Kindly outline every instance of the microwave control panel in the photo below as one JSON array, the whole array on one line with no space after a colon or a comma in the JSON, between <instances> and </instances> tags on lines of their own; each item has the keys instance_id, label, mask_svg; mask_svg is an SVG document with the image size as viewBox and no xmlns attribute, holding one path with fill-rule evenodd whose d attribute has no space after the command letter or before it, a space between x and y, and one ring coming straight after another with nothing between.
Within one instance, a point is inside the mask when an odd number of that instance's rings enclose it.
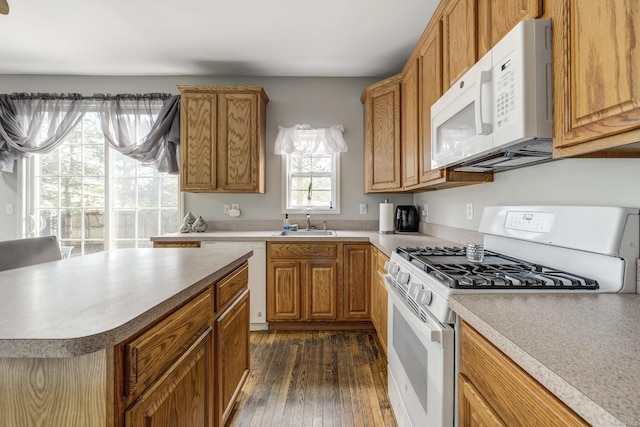
<instances>
[{"instance_id":1,"label":"microwave control panel","mask_svg":"<svg viewBox=\"0 0 640 427\"><path fill-rule=\"evenodd\" d=\"M496 126L499 128L508 125L510 121L515 120L516 102L515 84L516 66L515 62L508 58L493 70L497 72L496 83Z\"/></svg>"}]
</instances>

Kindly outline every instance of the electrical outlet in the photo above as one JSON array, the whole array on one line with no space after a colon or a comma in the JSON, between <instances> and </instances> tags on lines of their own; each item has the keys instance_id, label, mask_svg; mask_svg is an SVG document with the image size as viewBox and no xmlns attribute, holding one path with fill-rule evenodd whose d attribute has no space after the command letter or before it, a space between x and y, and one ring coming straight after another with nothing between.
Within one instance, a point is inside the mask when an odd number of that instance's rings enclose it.
<instances>
[{"instance_id":1,"label":"electrical outlet","mask_svg":"<svg viewBox=\"0 0 640 427\"><path fill-rule=\"evenodd\" d=\"M5 203L5 214L10 215L12 215L14 212L14 207L13 203Z\"/></svg>"},{"instance_id":2,"label":"electrical outlet","mask_svg":"<svg viewBox=\"0 0 640 427\"><path fill-rule=\"evenodd\" d=\"M422 216L427 217L428 217L429 213L429 206L428 204L424 204L422 210Z\"/></svg>"},{"instance_id":3,"label":"electrical outlet","mask_svg":"<svg viewBox=\"0 0 640 427\"><path fill-rule=\"evenodd\" d=\"M231 205L229 204L224 204L224 214L227 215L229 214L229 210L231 209Z\"/></svg>"},{"instance_id":4,"label":"electrical outlet","mask_svg":"<svg viewBox=\"0 0 640 427\"><path fill-rule=\"evenodd\" d=\"M366 215L368 211L368 207L367 204L363 203L361 203L360 206L360 214Z\"/></svg>"},{"instance_id":5,"label":"electrical outlet","mask_svg":"<svg viewBox=\"0 0 640 427\"><path fill-rule=\"evenodd\" d=\"M239 210L239 204L231 204L231 209L238 210Z\"/></svg>"},{"instance_id":6,"label":"electrical outlet","mask_svg":"<svg viewBox=\"0 0 640 427\"><path fill-rule=\"evenodd\" d=\"M473 210L473 203L467 203L466 206L466 216L467 220L473 220L474 213Z\"/></svg>"}]
</instances>

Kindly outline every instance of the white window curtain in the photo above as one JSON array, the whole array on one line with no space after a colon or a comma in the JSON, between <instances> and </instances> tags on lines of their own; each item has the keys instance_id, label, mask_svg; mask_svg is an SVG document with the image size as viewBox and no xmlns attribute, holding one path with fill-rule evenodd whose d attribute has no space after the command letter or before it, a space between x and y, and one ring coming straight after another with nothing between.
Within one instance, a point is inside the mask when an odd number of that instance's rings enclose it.
<instances>
[{"instance_id":1,"label":"white window curtain","mask_svg":"<svg viewBox=\"0 0 640 427\"><path fill-rule=\"evenodd\" d=\"M101 100L97 98L101 126L106 139L110 145L119 152L159 171L174 174L179 173L178 158L179 137L180 133L179 122L179 96L169 96L162 94L149 94L147 95L120 95L107 97Z\"/></svg>"},{"instance_id":2,"label":"white window curtain","mask_svg":"<svg viewBox=\"0 0 640 427\"><path fill-rule=\"evenodd\" d=\"M33 154L48 153L58 146L80 121L87 109L87 105L80 94L22 94L0 94L0 171L12 173L16 159Z\"/></svg>"},{"instance_id":3,"label":"white window curtain","mask_svg":"<svg viewBox=\"0 0 640 427\"><path fill-rule=\"evenodd\" d=\"M297 144L310 142L314 144L313 148L310 152L318 154L331 154L341 152L347 152L348 148L345 142L343 135L344 129L342 125L336 125L326 128L313 128L307 124L298 124L291 127L278 126L278 134L276 138L274 150L276 155L291 154L297 150Z\"/></svg>"}]
</instances>

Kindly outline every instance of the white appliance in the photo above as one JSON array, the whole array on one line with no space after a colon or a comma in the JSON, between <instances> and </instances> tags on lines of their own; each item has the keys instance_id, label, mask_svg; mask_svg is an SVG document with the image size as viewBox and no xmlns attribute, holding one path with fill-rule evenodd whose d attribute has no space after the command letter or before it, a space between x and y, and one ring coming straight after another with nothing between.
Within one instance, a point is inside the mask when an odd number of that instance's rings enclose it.
<instances>
[{"instance_id":1,"label":"white appliance","mask_svg":"<svg viewBox=\"0 0 640 427\"><path fill-rule=\"evenodd\" d=\"M577 293L594 292L636 292L636 262L640 254L640 214L638 209L583 206L502 206L484 208L479 230L484 234L485 257L482 263L467 262L465 247L396 248L386 266L385 283L389 294L388 341L388 372L390 400L400 427L437 426L456 425L455 390L457 355L456 317L448 305L449 295L475 293L549 292Z\"/></svg>"},{"instance_id":2,"label":"white appliance","mask_svg":"<svg viewBox=\"0 0 640 427\"><path fill-rule=\"evenodd\" d=\"M471 171L502 171L550 160L552 152L552 76L551 61L552 55L551 20L526 20L520 22L470 69L437 101L431 107L432 150L431 165L433 169L451 167L456 170Z\"/></svg>"},{"instance_id":3,"label":"white appliance","mask_svg":"<svg viewBox=\"0 0 640 427\"><path fill-rule=\"evenodd\" d=\"M248 259L249 269L250 311L250 331L268 330L268 323L266 317L266 243L257 241L252 242L238 241L204 241L202 247L233 248L253 250L253 256Z\"/></svg>"}]
</instances>

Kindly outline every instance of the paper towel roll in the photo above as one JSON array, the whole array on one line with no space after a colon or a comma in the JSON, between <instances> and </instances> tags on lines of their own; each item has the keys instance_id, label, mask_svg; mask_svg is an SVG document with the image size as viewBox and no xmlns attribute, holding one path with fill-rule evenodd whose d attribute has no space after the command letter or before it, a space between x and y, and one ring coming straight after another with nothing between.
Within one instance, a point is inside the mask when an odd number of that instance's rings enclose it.
<instances>
[{"instance_id":1,"label":"paper towel roll","mask_svg":"<svg viewBox=\"0 0 640 427\"><path fill-rule=\"evenodd\" d=\"M379 228L379 233L384 234L390 234L394 232L394 220L393 203L388 203L380 203Z\"/></svg>"}]
</instances>

